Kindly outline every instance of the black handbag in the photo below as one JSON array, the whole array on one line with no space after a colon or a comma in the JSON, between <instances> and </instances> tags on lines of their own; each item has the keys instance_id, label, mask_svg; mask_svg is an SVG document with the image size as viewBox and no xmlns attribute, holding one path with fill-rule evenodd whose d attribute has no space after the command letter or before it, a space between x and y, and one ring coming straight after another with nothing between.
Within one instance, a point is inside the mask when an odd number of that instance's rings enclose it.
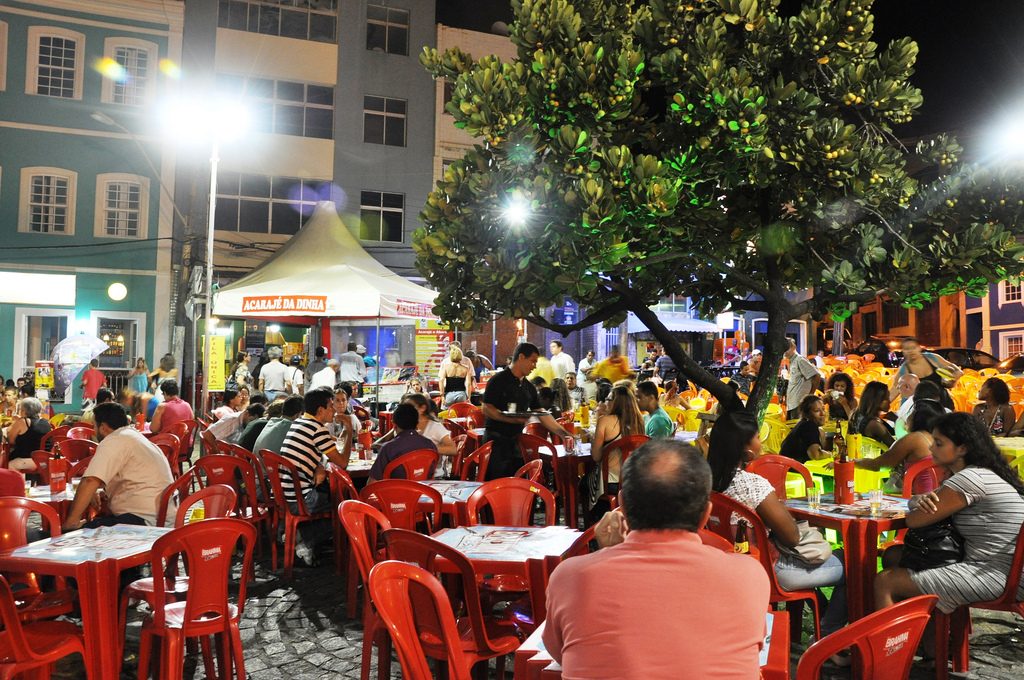
<instances>
[{"instance_id":1,"label":"black handbag","mask_svg":"<svg viewBox=\"0 0 1024 680\"><path fill-rule=\"evenodd\" d=\"M938 523L918 528L911 528L905 533L903 551L899 566L913 571L923 571L962 562L964 553L964 540L953 524L951 518L946 518Z\"/></svg>"}]
</instances>

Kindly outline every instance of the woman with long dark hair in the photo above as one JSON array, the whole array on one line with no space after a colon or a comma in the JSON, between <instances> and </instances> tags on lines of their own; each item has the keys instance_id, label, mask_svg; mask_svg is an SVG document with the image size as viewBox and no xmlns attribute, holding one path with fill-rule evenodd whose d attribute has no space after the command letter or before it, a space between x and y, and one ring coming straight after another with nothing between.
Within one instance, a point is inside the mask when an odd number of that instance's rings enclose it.
<instances>
[{"instance_id":1,"label":"woman with long dark hair","mask_svg":"<svg viewBox=\"0 0 1024 680\"><path fill-rule=\"evenodd\" d=\"M883 485L883 491L897 495L902 495L903 480L906 470L915 463L930 457L933 440L931 433L932 428L937 419L944 415L945 411L937 401L923 400L915 403L908 421L908 433L899 439L886 451L874 458L861 458L854 461L856 468L877 471L884 467L892 469L890 475ZM924 493L932 490L932 475L921 475L914 482L914 493Z\"/></svg>"},{"instance_id":2,"label":"woman with long dark hair","mask_svg":"<svg viewBox=\"0 0 1024 680\"><path fill-rule=\"evenodd\" d=\"M862 393L859 406L850 419L849 430L850 434L860 434L871 438L889 446L894 442L894 426L882 417L890 409L889 388L884 383L873 381L867 384Z\"/></svg>"},{"instance_id":3,"label":"woman with long dark hair","mask_svg":"<svg viewBox=\"0 0 1024 680\"><path fill-rule=\"evenodd\" d=\"M983 402L974 407L973 414L986 428L992 436L1006 436L1014 425L1016 418L1015 410L1010 404L1010 392L1006 383L998 377L990 377L983 384L978 393L978 399Z\"/></svg>"},{"instance_id":4,"label":"woman with long dark hair","mask_svg":"<svg viewBox=\"0 0 1024 680\"><path fill-rule=\"evenodd\" d=\"M754 416L744 411L724 412L712 428L707 459L712 471L712 490L723 494L753 510L762 520L776 542L784 547L793 548L800 540L800 532L794 519L767 479L744 470L746 464L762 454L758 423ZM833 595L821 624L822 636L836 631L846 623L847 613L842 556L834 553L823 564L810 565L789 554L781 554L775 565L775 574L780 587L786 590L796 590L834 586Z\"/></svg>"},{"instance_id":5,"label":"woman with long dark hair","mask_svg":"<svg viewBox=\"0 0 1024 680\"><path fill-rule=\"evenodd\" d=\"M823 400L827 407L829 418L833 420L849 420L858 407L858 401L855 395L855 390L852 378L848 374L841 372L835 372L827 380Z\"/></svg>"},{"instance_id":6,"label":"woman with long dark hair","mask_svg":"<svg viewBox=\"0 0 1024 680\"><path fill-rule=\"evenodd\" d=\"M800 416L800 421L787 436L780 447L780 454L798 461L818 460L831 457L831 452L825 448L822 426L825 422L825 412L824 405L821 399L815 395L808 395L802 399L797 409Z\"/></svg>"},{"instance_id":7,"label":"woman with long dark hair","mask_svg":"<svg viewBox=\"0 0 1024 680\"><path fill-rule=\"evenodd\" d=\"M603 515L603 509L597 507L597 501L603 493L617 493L621 461L621 453L614 443L625 436L645 434L645 424L634 392L627 383L612 387L607 403L607 412L598 419L591 449L591 455L595 465L586 478L588 502L587 506L595 519ZM608 489L603 488L604 482L600 462L608 456Z\"/></svg>"},{"instance_id":8,"label":"woman with long dark hair","mask_svg":"<svg viewBox=\"0 0 1024 680\"><path fill-rule=\"evenodd\" d=\"M999 596L1005 587L1020 528L1024 520L1024 484L1007 463L983 424L970 414L960 412L943 415L934 423L932 458L952 475L935 491L911 497L906 523L911 529L929 526L948 518L964 540L964 559L954 564L915 572L903 567L888 569L879 574L875 582L876 608L881 609L901 600L923 594L939 595L938 609L949 614L959 606L990 600ZM1024 600L1024 581L1017 592L1017 601Z\"/></svg>"}]
</instances>

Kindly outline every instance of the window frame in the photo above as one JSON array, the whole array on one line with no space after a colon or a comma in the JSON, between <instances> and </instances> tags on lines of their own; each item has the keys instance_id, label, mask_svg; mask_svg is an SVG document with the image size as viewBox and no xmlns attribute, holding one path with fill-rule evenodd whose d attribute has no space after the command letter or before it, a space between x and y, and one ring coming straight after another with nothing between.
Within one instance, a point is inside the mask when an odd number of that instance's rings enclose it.
<instances>
[{"instance_id":1,"label":"window frame","mask_svg":"<svg viewBox=\"0 0 1024 680\"><path fill-rule=\"evenodd\" d=\"M159 49L155 43L129 37L115 36L104 39L104 58L116 59L116 49L122 47L138 49L147 53L148 62L146 79L142 92L142 101L138 103L115 102L115 83L113 79L104 77L102 81L101 92L101 101L107 104L130 107L143 107L151 103L155 96L156 84L159 71L158 64Z\"/></svg>"},{"instance_id":2,"label":"window frame","mask_svg":"<svg viewBox=\"0 0 1024 680\"><path fill-rule=\"evenodd\" d=\"M226 29L265 35L272 35L285 38L330 44L338 44L339 28L338 2L332 9L322 10L318 8L306 7L299 7L276 0L218 0L217 27ZM306 17L305 37L282 34L282 10L290 12L303 12ZM328 17L332 20L332 35L329 40L322 37L313 37L313 16ZM263 7L269 8L266 15L274 14L269 10L277 9L276 31L262 30L268 27L262 26L259 17ZM245 17L233 17L244 20L245 27L232 26L231 7L245 5Z\"/></svg>"},{"instance_id":3,"label":"window frame","mask_svg":"<svg viewBox=\"0 0 1024 680\"><path fill-rule=\"evenodd\" d=\"M18 232L35 235L73 236L75 232L75 211L77 195L77 179L78 173L64 168L40 166L22 167L20 177L18 228ZM66 228L64 232L50 231L41 232L31 230L29 226L30 212L31 179L35 176L52 176L64 178L68 181L68 194L66 210Z\"/></svg>"},{"instance_id":4,"label":"window frame","mask_svg":"<svg viewBox=\"0 0 1024 680\"><path fill-rule=\"evenodd\" d=\"M364 94L363 115L363 143L402 148L407 148L408 142L408 118L409 100L382 95ZM370 115L382 117L384 121L381 141L367 141L367 120ZM402 129L402 144L388 144L387 123L387 118L401 118L403 122ZM406 112L402 114L393 113L386 110L389 101L403 102ZM384 110L373 110L367 108L367 101L370 97L383 100Z\"/></svg>"},{"instance_id":5,"label":"window frame","mask_svg":"<svg viewBox=\"0 0 1024 680\"><path fill-rule=\"evenodd\" d=\"M333 141L335 137L336 114L334 86L314 82L298 81L248 76L224 72L218 72L219 86L230 87L239 87L237 95L248 104L252 110L260 110L264 107L270 107L269 129L258 129L261 133L300 137L308 139ZM279 112L284 107L302 107L302 130L301 134L278 130ZM328 137L306 134L310 128L308 121L310 111L330 111L331 123ZM279 88L280 84L300 86L302 90L302 101L279 97ZM313 86L331 91L331 105L310 101L310 90ZM271 84L272 92L268 95L255 90L250 92L250 81L265 81ZM264 121L258 120L254 124L258 126Z\"/></svg>"},{"instance_id":6,"label":"window frame","mask_svg":"<svg viewBox=\"0 0 1024 680\"><path fill-rule=\"evenodd\" d=\"M27 355L28 349L28 327L26 322L29 317L62 317L66 319L67 335L62 340L72 336L75 332L76 314L75 308L63 306L57 307L38 307L14 306L14 317L13 360L14 364L13 368L16 373L19 369L17 363L21 363L23 368L29 368ZM63 395L51 395L51 400L63 399Z\"/></svg>"},{"instance_id":7,"label":"window frame","mask_svg":"<svg viewBox=\"0 0 1024 680\"><path fill-rule=\"evenodd\" d=\"M360 241L365 243L396 244L401 245L405 243L405 233L406 195L402 193L372 189L362 189L360 193L360 230L364 222L362 213L372 211L380 214L380 230L377 239L366 239L357 234ZM402 219L401 226L401 240L397 241L383 239L384 222L383 217L384 212L399 213ZM383 206L385 194L395 196L400 196L402 200L402 205L401 209ZM374 193L380 196L379 205L369 205L363 202L362 193Z\"/></svg>"},{"instance_id":8,"label":"window frame","mask_svg":"<svg viewBox=\"0 0 1024 680\"><path fill-rule=\"evenodd\" d=\"M149 218L149 195L151 186L149 177L125 173L101 173L96 176L96 190L94 220L94 236L98 238L128 240L141 240L146 238L148 234ZM138 184L140 188L138 233L134 235L116 235L106 233L107 189L107 184L125 182Z\"/></svg>"},{"instance_id":9,"label":"window frame","mask_svg":"<svg viewBox=\"0 0 1024 680\"><path fill-rule=\"evenodd\" d=\"M8 23L0 20L0 92L6 91L7 71L7 53L9 48L8 33Z\"/></svg>"},{"instance_id":10,"label":"window frame","mask_svg":"<svg viewBox=\"0 0 1024 680\"><path fill-rule=\"evenodd\" d=\"M1018 284L1014 285L1009 282L1004 280L999 282L998 289L998 303L1000 307L1009 304L1024 304L1024 279ZM1012 299L1010 291L1014 291Z\"/></svg>"},{"instance_id":11,"label":"window frame","mask_svg":"<svg viewBox=\"0 0 1024 680\"><path fill-rule=\"evenodd\" d=\"M380 51L385 54L389 54L409 57L409 46L411 35L411 11L405 8L385 6L374 3L367 3L366 10L365 24L367 28L372 24L384 27L384 50L378 50L369 45L369 36L367 35L366 50L371 51ZM392 26L404 28L406 32L404 51L392 51L390 47ZM384 10L386 19L382 20L369 18L369 12L371 7ZM406 17L406 23L402 24L391 21L390 15L391 11L404 13Z\"/></svg>"},{"instance_id":12,"label":"window frame","mask_svg":"<svg viewBox=\"0 0 1024 680\"><path fill-rule=\"evenodd\" d=\"M302 198L302 183L321 184L331 183L329 179L303 178L283 175L279 176L264 175L227 170L220 172L238 175L238 185L224 181L219 175L218 180L217 200L219 204L230 200L238 202L240 207L241 201L258 202L266 205L267 215L267 231L246 231L239 229L241 209L235 212L235 229L214 228L224 233L249 234L263 234L290 237L299 231L311 217L320 199L316 197L312 199ZM298 229L295 233L273 232L274 205L286 205L294 208L298 207L299 221ZM243 176L265 178L269 183L269 196L260 196L244 193L241 188ZM300 192L298 199L274 197L274 180L283 181L291 181L300 183Z\"/></svg>"},{"instance_id":13,"label":"window frame","mask_svg":"<svg viewBox=\"0 0 1024 680\"><path fill-rule=\"evenodd\" d=\"M84 34L59 27L49 26L29 26L28 33L26 67L26 94L61 99L82 100L83 91L86 39ZM73 97L58 97L53 95L41 94L38 90L39 80L39 61L40 40L44 37L56 37L76 42L76 55L74 69Z\"/></svg>"},{"instance_id":14,"label":"window frame","mask_svg":"<svg viewBox=\"0 0 1024 680\"><path fill-rule=\"evenodd\" d=\"M999 356L1007 360L1016 354L1009 350L1009 344L1011 339L1021 338L1021 352L1024 352L1024 331L1015 330L1013 331L1005 331L999 333L999 345L1000 351Z\"/></svg>"}]
</instances>

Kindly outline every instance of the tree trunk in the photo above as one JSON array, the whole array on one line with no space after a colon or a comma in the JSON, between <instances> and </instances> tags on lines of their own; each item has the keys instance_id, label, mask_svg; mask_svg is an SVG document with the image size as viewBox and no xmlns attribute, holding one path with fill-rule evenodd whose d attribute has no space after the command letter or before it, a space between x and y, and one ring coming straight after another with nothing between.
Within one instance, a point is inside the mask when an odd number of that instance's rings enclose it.
<instances>
[{"instance_id":1,"label":"tree trunk","mask_svg":"<svg viewBox=\"0 0 1024 680\"><path fill-rule=\"evenodd\" d=\"M725 411L743 410L743 404L735 390L698 364L682 350L679 342L661 322L653 311L641 304L632 305L630 310L642 321L663 346L680 373L700 387L707 389L721 404Z\"/></svg>"},{"instance_id":2,"label":"tree trunk","mask_svg":"<svg viewBox=\"0 0 1024 680\"><path fill-rule=\"evenodd\" d=\"M768 326L762 362L754 388L748 398L746 409L755 415L761 422L774 393L782 358L788 347L786 336L786 327L790 318L791 306L787 304L779 304L768 300Z\"/></svg>"}]
</instances>

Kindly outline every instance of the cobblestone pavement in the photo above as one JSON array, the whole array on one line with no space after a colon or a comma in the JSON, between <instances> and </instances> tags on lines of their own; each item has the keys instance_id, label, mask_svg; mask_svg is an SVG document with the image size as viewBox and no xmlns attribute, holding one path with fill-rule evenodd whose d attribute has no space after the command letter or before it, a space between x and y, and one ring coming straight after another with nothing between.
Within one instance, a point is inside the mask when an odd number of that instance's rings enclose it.
<instances>
[{"instance_id":1,"label":"cobblestone pavement","mask_svg":"<svg viewBox=\"0 0 1024 680\"><path fill-rule=\"evenodd\" d=\"M344 609L344 579L336 576L328 558L317 568L296 568L294 581L289 585L269 570L269 564L257 565L257 581L250 585L241 630L247 672L251 680L343 678L358 678L361 652L361 627L358 620L346 621ZM971 646L971 673L965 677L989 680L1018 680L1024 677L1024 646L1021 642L1024 623L1008 614L978 611L975 615ZM136 656L141 615L133 612L130 616L125 665L121 677L125 680L137 678ZM53 677L64 680L85 678L81 661L76 657L60 663ZM206 677L198 656L188 656L186 662L184 678L198 679ZM823 680L850 679L850 671L826 666ZM911 679L922 680L933 677L933 671L922 665L912 670ZM392 665L392 678L401 678L397 659ZM794 653L792 667L794 677L799 653Z\"/></svg>"}]
</instances>

